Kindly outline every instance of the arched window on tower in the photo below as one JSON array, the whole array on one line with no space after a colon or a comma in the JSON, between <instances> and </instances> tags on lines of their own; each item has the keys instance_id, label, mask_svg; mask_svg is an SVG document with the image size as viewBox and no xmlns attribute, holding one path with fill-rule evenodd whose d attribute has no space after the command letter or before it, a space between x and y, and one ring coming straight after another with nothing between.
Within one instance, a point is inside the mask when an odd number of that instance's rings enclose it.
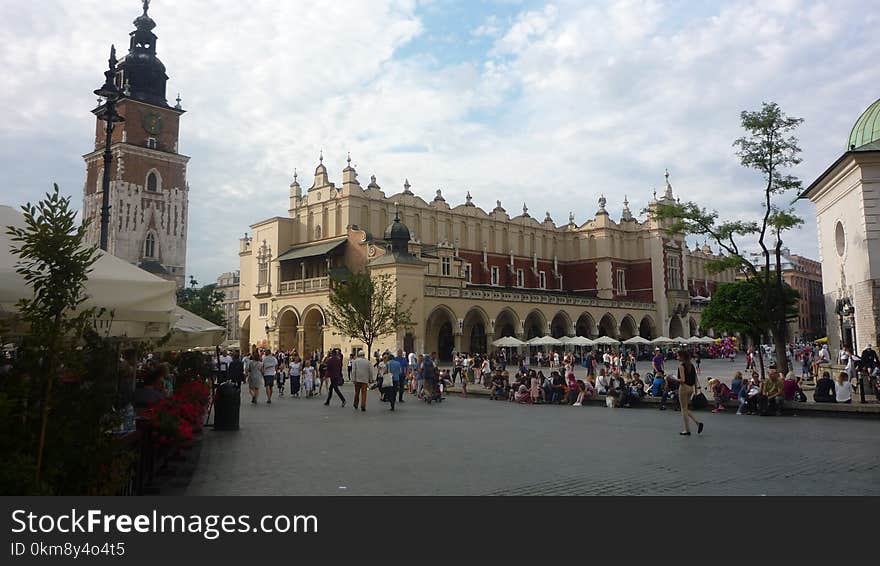
<instances>
[{"instance_id":1,"label":"arched window on tower","mask_svg":"<svg viewBox=\"0 0 880 566\"><path fill-rule=\"evenodd\" d=\"M159 190L158 175L152 170L148 175L146 181L146 191L156 192Z\"/></svg>"},{"instance_id":2,"label":"arched window on tower","mask_svg":"<svg viewBox=\"0 0 880 566\"><path fill-rule=\"evenodd\" d=\"M156 244L155 237L152 233L148 233L145 240L144 247L144 258L155 258L155 250Z\"/></svg>"}]
</instances>

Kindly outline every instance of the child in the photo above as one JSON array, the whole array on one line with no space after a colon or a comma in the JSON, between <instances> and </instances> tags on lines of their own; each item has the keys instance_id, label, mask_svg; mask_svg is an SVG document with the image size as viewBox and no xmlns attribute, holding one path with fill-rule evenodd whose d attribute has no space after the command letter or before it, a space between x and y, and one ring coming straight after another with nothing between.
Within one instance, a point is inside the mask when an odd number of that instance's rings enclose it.
<instances>
[{"instance_id":1,"label":"child","mask_svg":"<svg viewBox=\"0 0 880 566\"><path fill-rule=\"evenodd\" d=\"M709 389L712 392L715 404L715 408L710 412L717 413L724 410L724 401L726 397L726 394L719 379L714 378L710 378L708 382Z\"/></svg>"},{"instance_id":2,"label":"child","mask_svg":"<svg viewBox=\"0 0 880 566\"><path fill-rule=\"evenodd\" d=\"M307 397L313 396L314 392L315 375L314 368L311 361L305 361L302 369L303 383L303 388Z\"/></svg>"},{"instance_id":3,"label":"child","mask_svg":"<svg viewBox=\"0 0 880 566\"><path fill-rule=\"evenodd\" d=\"M279 397L283 397L287 371L288 371L286 365L282 363L280 366L276 376L276 383L277 389L279 393Z\"/></svg>"}]
</instances>

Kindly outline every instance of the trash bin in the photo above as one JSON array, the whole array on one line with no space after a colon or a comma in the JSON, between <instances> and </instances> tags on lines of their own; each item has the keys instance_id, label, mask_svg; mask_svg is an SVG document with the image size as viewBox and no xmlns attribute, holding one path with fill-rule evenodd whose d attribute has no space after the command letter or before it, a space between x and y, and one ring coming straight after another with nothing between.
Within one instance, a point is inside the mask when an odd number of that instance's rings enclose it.
<instances>
[{"instance_id":1,"label":"trash bin","mask_svg":"<svg viewBox=\"0 0 880 566\"><path fill-rule=\"evenodd\" d=\"M238 385L232 381L227 381L216 387L216 396L214 406L215 413L214 426L214 430L239 430L240 402L240 389Z\"/></svg>"}]
</instances>

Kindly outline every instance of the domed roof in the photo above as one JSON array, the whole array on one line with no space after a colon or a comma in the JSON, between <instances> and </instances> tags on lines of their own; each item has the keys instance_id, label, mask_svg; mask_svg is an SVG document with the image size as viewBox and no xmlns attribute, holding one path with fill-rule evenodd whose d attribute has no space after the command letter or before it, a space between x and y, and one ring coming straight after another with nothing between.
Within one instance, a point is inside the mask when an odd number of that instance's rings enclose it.
<instances>
[{"instance_id":1,"label":"domed roof","mask_svg":"<svg viewBox=\"0 0 880 566\"><path fill-rule=\"evenodd\" d=\"M880 98L866 109L856 122L852 129L847 146L847 151L858 148L870 143L880 141Z\"/></svg>"},{"instance_id":2,"label":"domed roof","mask_svg":"<svg viewBox=\"0 0 880 566\"><path fill-rule=\"evenodd\" d=\"M387 227L384 233L384 240L392 243L392 245L398 242L405 244L409 242L411 238L410 232L407 226L400 221L399 215L395 215L395 217L391 224Z\"/></svg>"}]
</instances>

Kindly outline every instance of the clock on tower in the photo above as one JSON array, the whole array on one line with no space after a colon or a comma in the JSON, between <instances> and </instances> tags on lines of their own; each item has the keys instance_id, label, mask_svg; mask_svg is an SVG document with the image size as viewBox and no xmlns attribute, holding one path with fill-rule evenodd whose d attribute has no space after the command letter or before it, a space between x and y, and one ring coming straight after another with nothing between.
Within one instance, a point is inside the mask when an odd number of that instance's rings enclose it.
<instances>
[{"instance_id":1,"label":"clock on tower","mask_svg":"<svg viewBox=\"0 0 880 566\"><path fill-rule=\"evenodd\" d=\"M186 179L186 166L190 158L179 153L179 119L184 113L179 95L174 106L168 104L166 96L167 69L157 56L157 36L152 32L157 25L148 13L150 1L144 0L142 14L135 19L128 52L118 64L115 84L123 94L116 106L117 111L125 120L114 128L111 140L111 161L109 200L111 206L108 245L109 252L155 274L183 285L186 268L186 237L188 229L188 185ZM103 173L104 125L100 118L96 122L95 149L84 156L87 171L84 192L83 217L92 220L88 230L88 241L96 243L100 238L101 181ZM99 115L104 102L99 99L95 113Z\"/></svg>"}]
</instances>

